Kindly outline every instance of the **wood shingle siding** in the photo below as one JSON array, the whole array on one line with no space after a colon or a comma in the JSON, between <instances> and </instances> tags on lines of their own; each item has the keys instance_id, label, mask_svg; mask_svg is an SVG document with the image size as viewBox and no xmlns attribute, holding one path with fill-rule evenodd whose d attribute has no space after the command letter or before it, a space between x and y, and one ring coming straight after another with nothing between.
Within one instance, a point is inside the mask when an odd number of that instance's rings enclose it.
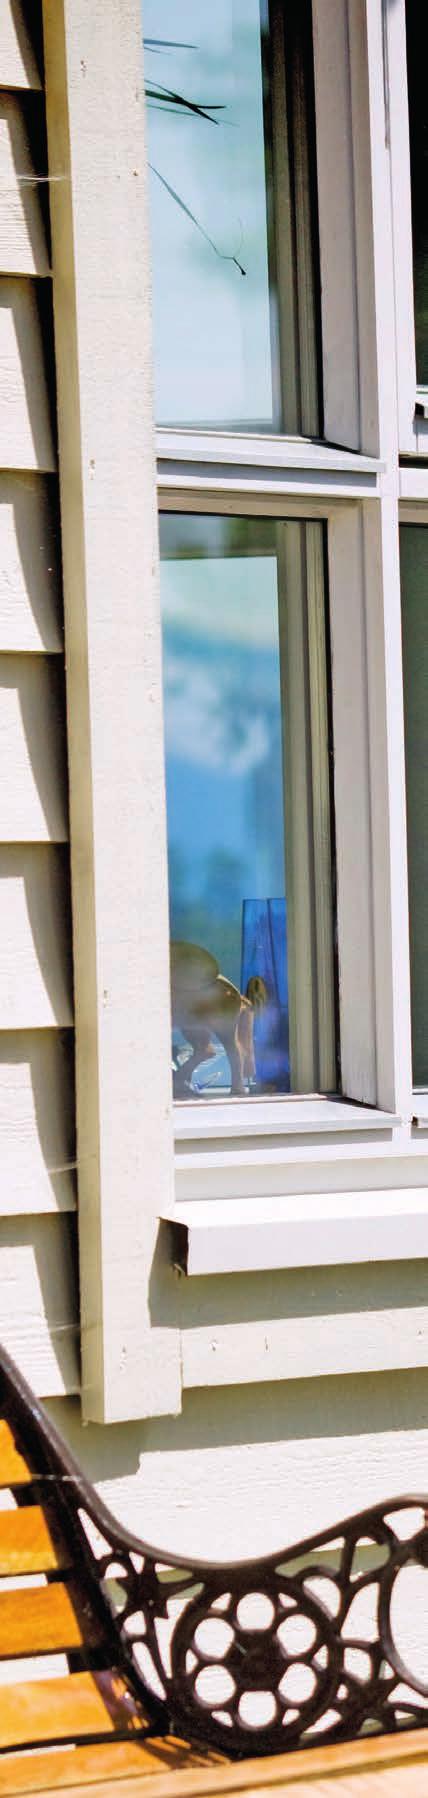
<instances>
[{"instance_id":1,"label":"wood shingle siding","mask_svg":"<svg viewBox=\"0 0 428 1798\"><path fill-rule=\"evenodd\" d=\"M41 17L39 5L0 0L0 754L2 773L0 796L0 1150L2 1174L0 1200L0 1311L4 1338L41 1394L55 1396L76 1392L79 1386L77 1260L73 1212L75 1208L75 1155L70 902L65 702L53 352L44 99L41 81Z\"/></svg>"},{"instance_id":2,"label":"wood shingle siding","mask_svg":"<svg viewBox=\"0 0 428 1798\"><path fill-rule=\"evenodd\" d=\"M5 469L55 471L56 459L46 364L46 339L42 290L45 284L21 277L0 277L0 466Z\"/></svg>"},{"instance_id":3,"label":"wood shingle siding","mask_svg":"<svg viewBox=\"0 0 428 1798\"><path fill-rule=\"evenodd\" d=\"M0 1031L0 1134L2 1158L2 1177L0 1201L0 1217L75 1210L73 1069L72 1060L72 1033L50 1029Z\"/></svg>"},{"instance_id":4,"label":"wood shingle siding","mask_svg":"<svg viewBox=\"0 0 428 1798\"><path fill-rule=\"evenodd\" d=\"M49 256L43 203L46 193L45 177L39 170L39 157L35 162L31 145L31 127L38 127L43 106L42 96L25 102L22 96L0 93L0 269L3 274L47 276L49 272Z\"/></svg>"},{"instance_id":5,"label":"wood shingle siding","mask_svg":"<svg viewBox=\"0 0 428 1798\"><path fill-rule=\"evenodd\" d=\"M79 1373L75 1260L75 1219L59 1215L50 1217L0 1219L0 1313L2 1320L2 1336L27 1378L32 1378L35 1387L47 1397L61 1397L79 1390Z\"/></svg>"},{"instance_id":6,"label":"wood shingle siding","mask_svg":"<svg viewBox=\"0 0 428 1798\"><path fill-rule=\"evenodd\" d=\"M59 557L59 541L56 517L56 481L36 474L0 473L0 651L38 653L42 651L63 654L63 641Z\"/></svg>"},{"instance_id":7,"label":"wood shingle siding","mask_svg":"<svg viewBox=\"0 0 428 1798\"><path fill-rule=\"evenodd\" d=\"M0 85L4 88L23 90L41 90L41 78L36 51L27 26L25 12L18 0L3 0L0 12Z\"/></svg>"}]
</instances>

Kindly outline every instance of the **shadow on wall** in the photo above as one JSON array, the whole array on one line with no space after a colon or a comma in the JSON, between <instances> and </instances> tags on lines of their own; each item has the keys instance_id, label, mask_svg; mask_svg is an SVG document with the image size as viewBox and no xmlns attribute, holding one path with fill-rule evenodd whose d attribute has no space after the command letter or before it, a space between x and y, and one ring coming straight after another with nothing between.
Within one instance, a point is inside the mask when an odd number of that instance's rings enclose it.
<instances>
[{"instance_id":1,"label":"shadow on wall","mask_svg":"<svg viewBox=\"0 0 428 1798\"><path fill-rule=\"evenodd\" d=\"M276 1385L186 1393L181 1417L118 1426L82 1428L78 1401L50 1401L48 1410L68 1438L72 1448L118 1518L165 1552L233 1559L261 1555L296 1542L381 1499L426 1488L427 1453L426 1372L421 1371L289 1382Z\"/></svg>"},{"instance_id":2,"label":"shadow on wall","mask_svg":"<svg viewBox=\"0 0 428 1798\"><path fill-rule=\"evenodd\" d=\"M29 81L32 82L35 62L41 81L43 77L43 36L41 0L10 0L10 8L17 41L22 59Z\"/></svg>"}]
</instances>

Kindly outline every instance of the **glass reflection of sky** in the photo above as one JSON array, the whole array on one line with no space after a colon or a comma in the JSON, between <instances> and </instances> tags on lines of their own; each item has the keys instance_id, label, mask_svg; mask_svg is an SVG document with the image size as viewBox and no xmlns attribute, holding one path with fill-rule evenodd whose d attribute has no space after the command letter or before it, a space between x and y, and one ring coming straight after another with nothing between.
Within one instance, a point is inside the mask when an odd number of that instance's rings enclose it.
<instances>
[{"instance_id":1,"label":"glass reflection of sky","mask_svg":"<svg viewBox=\"0 0 428 1798\"><path fill-rule=\"evenodd\" d=\"M161 538L168 553L162 563L162 596L169 863L172 937L201 944L215 955L222 971L239 986L241 975L243 900L284 895L284 839L277 571L274 526L264 522L259 528L260 543L245 555L246 521L180 519L174 552L175 519L161 519ZM200 555L201 525L209 529L214 526L213 554ZM229 557L227 553L229 532L239 523L241 540ZM219 554L219 525L223 540L223 555Z\"/></svg>"},{"instance_id":2,"label":"glass reflection of sky","mask_svg":"<svg viewBox=\"0 0 428 1798\"><path fill-rule=\"evenodd\" d=\"M144 0L143 18L146 84L162 86L214 111L209 120L161 100L148 99L148 111L154 287L156 412L158 423L277 427L273 414L271 351L271 308L269 287L260 13L259 0L219 0L204 6L197 0ZM181 47L167 46L166 40L181 39Z\"/></svg>"}]
</instances>

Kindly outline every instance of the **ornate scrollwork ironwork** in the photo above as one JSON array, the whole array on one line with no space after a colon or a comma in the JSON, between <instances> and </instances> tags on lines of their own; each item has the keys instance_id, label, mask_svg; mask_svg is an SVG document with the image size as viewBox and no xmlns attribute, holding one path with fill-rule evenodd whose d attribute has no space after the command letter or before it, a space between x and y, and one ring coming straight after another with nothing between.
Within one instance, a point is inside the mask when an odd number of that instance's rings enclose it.
<instances>
[{"instance_id":1,"label":"ornate scrollwork ironwork","mask_svg":"<svg viewBox=\"0 0 428 1798\"><path fill-rule=\"evenodd\" d=\"M56 1499L89 1605L101 1621L109 1651L108 1666L123 1675L152 1732L179 1734L191 1743L208 1745L233 1758L343 1740L368 1731L390 1732L428 1722L428 1651L423 1678L407 1665L397 1637L396 1602L400 1577L413 1568L421 1581L428 1571L428 1499L407 1497L370 1508L322 1534L278 1554L235 1565L220 1565L165 1556L118 1525L94 1492L6 1356L0 1357L7 1408L35 1469L38 1502L48 1479L50 1509Z\"/></svg>"}]
</instances>

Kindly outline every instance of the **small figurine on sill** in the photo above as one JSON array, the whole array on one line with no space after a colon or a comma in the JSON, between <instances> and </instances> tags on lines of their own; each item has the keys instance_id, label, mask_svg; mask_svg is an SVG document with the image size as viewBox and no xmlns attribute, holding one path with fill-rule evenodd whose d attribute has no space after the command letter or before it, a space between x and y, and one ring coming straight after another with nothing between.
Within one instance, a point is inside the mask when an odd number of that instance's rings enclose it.
<instances>
[{"instance_id":1,"label":"small figurine on sill","mask_svg":"<svg viewBox=\"0 0 428 1798\"><path fill-rule=\"evenodd\" d=\"M179 1052L174 1058L174 1093L176 1098L198 1097L192 1086L192 1077L197 1067L217 1055L219 1043L223 1046L230 1065L230 1096L245 1096L249 1086L256 1078L254 1047L254 1017L267 1003L268 995L265 982L259 975L253 975L248 982L245 995L220 972L217 961L206 949L190 943L174 941L171 945L171 984L173 1029L180 1032L192 1051L184 1060Z\"/></svg>"}]
</instances>

